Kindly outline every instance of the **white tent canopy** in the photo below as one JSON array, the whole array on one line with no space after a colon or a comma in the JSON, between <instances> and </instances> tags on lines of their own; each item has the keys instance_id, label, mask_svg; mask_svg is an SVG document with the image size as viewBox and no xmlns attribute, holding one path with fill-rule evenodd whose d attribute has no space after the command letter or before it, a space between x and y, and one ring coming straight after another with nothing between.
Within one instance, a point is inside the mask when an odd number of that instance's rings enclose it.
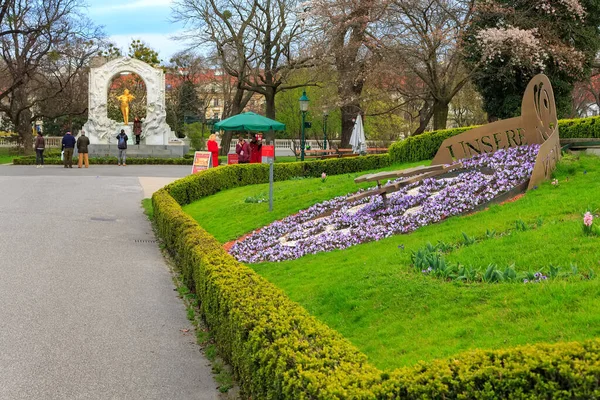
<instances>
[{"instance_id":1,"label":"white tent canopy","mask_svg":"<svg viewBox=\"0 0 600 400\"><path fill-rule=\"evenodd\" d=\"M356 119L352 134L349 143L352 147L353 153L359 154L366 153L367 149L366 141L361 115L359 114Z\"/></svg>"}]
</instances>

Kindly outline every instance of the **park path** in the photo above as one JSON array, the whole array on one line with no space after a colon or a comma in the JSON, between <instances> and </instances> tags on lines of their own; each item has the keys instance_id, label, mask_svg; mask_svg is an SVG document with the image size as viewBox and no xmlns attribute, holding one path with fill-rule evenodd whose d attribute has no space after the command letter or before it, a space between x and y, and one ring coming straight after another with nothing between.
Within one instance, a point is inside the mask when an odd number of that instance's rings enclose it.
<instances>
[{"instance_id":1,"label":"park path","mask_svg":"<svg viewBox=\"0 0 600 400\"><path fill-rule=\"evenodd\" d=\"M189 167L165 166L93 166L88 169L64 169L56 165L40 169L29 166L0 166L0 399L217 399L218 395L208 362L200 352L186 315L185 309L175 290L168 268L156 244L151 227L139 205L145 193L138 177L143 176L146 188L188 174Z\"/></svg>"}]
</instances>

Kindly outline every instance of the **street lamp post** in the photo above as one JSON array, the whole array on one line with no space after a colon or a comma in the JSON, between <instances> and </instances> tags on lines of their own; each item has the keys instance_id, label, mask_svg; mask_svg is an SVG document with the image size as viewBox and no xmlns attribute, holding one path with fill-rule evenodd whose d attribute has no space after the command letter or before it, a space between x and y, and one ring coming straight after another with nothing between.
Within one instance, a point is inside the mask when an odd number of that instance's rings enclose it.
<instances>
[{"instance_id":1,"label":"street lamp post","mask_svg":"<svg viewBox=\"0 0 600 400\"><path fill-rule=\"evenodd\" d=\"M323 114L323 132L324 136L323 149L326 150L327 148L327 121L329 112L326 109Z\"/></svg>"},{"instance_id":2,"label":"street lamp post","mask_svg":"<svg viewBox=\"0 0 600 400\"><path fill-rule=\"evenodd\" d=\"M300 143L301 151L301 161L304 161L305 155L305 115L308 110L309 100L306 94L306 90L303 90L303 94L299 100L300 109L302 113L301 137L301 145Z\"/></svg>"}]
</instances>

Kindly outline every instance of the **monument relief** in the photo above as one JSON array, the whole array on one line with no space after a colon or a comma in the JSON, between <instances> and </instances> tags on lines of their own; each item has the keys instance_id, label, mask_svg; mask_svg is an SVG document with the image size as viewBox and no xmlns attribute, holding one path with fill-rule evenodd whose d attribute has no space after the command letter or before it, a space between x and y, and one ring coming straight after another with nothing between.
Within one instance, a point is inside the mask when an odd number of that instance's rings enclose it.
<instances>
[{"instance_id":1,"label":"monument relief","mask_svg":"<svg viewBox=\"0 0 600 400\"><path fill-rule=\"evenodd\" d=\"M115 143L115 137L121 129L125 130L129 137L133 137L133 123L129 121L129 103L135 100L134 96L126 89L123 94L118 97L124 120L123 124L108 118L107 110L108 90L113 78L123 73L135 73L143 80L147 91L147 108L146 117L142 124L143 145L168 145L170 140L176 139L175 135L166 122L165 93L165 79L163 71L136 59L122 57L110 61L98 67L89 69L89 90L88 99L89 103L88 120L83 128L89 138L92 145L103 145Z\"/></svg>"}]
</instances>

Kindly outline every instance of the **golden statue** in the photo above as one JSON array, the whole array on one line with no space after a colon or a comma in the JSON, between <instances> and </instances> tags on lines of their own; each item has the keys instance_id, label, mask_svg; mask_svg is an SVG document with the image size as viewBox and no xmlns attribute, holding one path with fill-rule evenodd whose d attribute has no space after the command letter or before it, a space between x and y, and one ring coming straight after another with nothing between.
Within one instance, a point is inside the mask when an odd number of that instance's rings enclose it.
<instances>
[{"instance_id":1,"label":"golden statue","mask_svg":"<svg viewBox=\"0 0 600 400\"><path fill-rule=\"evenodd\" d=\"M124 123L124 125L128 125L129 111L129 103L136 98L131 94L130 94L128 89L125 89L123 94L119 96L117 96L117 98L120 102L121 106L121 111L123 115Z\"/></svg>"}]
</instances>

